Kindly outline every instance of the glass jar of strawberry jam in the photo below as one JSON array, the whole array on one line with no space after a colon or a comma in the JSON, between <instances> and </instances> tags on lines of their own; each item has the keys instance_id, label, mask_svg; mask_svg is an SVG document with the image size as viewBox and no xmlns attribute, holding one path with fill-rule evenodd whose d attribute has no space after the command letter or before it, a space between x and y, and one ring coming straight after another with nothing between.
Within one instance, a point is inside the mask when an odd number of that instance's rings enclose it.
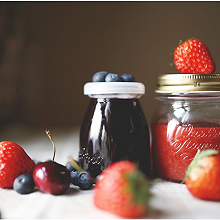
<instances>
[{"instance_id":1,"label":"glass jar of strawberry jam","mask_svg":"<svg viewBox=\"0 0 220 220\"><path fill-rule=\"evenodd\" d=\"M104 168L105 168L113 162L124 160L129 160L137 163L140 169L148 176L150 169L150 145L148 125L140 104L139 99L145 92L145 87L142 83L134 82L91 82L84 85L84 94L90 97L90 102L84 117L80 132L80 141L79 162L83 169L89 171L95 177L101 173Z\"/></svg>"},{"instance_id":2,"label":"glass jar of strawberry jam","mask_svg":"<svg viewBox=\"0 0 220 220\"><path fill-rule=\"evenodd\" d=\"M187 167L194 157L198 149L203 149L203 148L220 150L220 74L164 74L158 76L157 83L156 98L158 102L158 108L153 118L151 126L152 134L152 147L153 163L154 169L157 175L168 180L181 181L184 179L185 173Z\"/></svg>"}]
</instances>

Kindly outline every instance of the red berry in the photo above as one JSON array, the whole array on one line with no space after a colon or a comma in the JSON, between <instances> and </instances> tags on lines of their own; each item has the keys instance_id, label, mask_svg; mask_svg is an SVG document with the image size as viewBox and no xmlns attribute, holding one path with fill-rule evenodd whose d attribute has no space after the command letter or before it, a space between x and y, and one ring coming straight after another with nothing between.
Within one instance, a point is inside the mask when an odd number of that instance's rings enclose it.
<instances>
[{"instance_id":1,"label":"red berry","mask_svg":"<svg viewBox=\"0 0 220 220\"><path fill-rule=\"evenodd\" d=\"M54 195L58 195L64 193L69 187L71 179L70 174L66 167L60 164L53 161L49 161L51 162L43 162L37 165L34 170L33 173L33 178L36 185L42 192L49 193Z\"/></svg>"},{"instance_id":2,"label":"red berry","mask_svg":"<svg viewBox=\"0 0 220 220\"><path fill-rule=\"evenodd\" d=\"M58 163L54 162L55 155L56 149L50 132L47 128L45 131L51 142L53 146L53 160L51 161L39 163L35 168L33 172L33 179L36 185L42 192L49 193L54 195L58 195L64 193L69 187L71 180L71 178L69 170L64 166Z\"/></svg>"},{"instance_id":3,"label":"red berry","mask_svg":"<svg viewBox=\"0 0 220 220\"><path fill-rule=\"evenodd\" d=\"M197 73L204 74L204 73L209 74L214 72L215 70L215 63L208 48L207 47L201 40L197 39L189 39L181 44L175 49L174 54L174 63L178 71L182 73L186 73L197 74Z\"/></svg>"},{"instance_id":4,"label":"red berry","mask_svg":"<svg viewBox=\"0 0 220 220\"><path fill-rule=\"evenodd\" d=\"M220 183L219 185L220 179L220 155L218 151L212 150L208 149L210 150L206 150L198 151L198 152L193 160L189 166L187 170L187 173L185 179L185 183L187 187L187 188L192 195L200 199L216 201L220 201Z\"/></svg>"},{"instance_id":5,"label":"red berry","mask_svg":"<svg viewBox=\"0 0 220 220\"><path fill-rule=\"evenodd\" d=\"M135 164L129 161L120 161L112 164L103 171L100 176L98 180L94 189L93 200L95 205L99 208L113 213L120 216L127 218L137 218L142 216L147 213L149 208L148 203L150 193L149 192L149 186L144 174L140 172L137 168Z\"/></svg>"},{"instance_id":6,"label":"red berry","mask_svg":"<svg viewBox=\"0 0 220 220\"><path fill-rule=\"evenodd\" d=\"M35 164L32 160L27 154L22 147L17 144L13 142L7 141L2 141L4 142L0 142L0 187L3 188L12 188L15 178L22 174L32 174L33 169L36 165Z\"/></svg>"}]
</instances>

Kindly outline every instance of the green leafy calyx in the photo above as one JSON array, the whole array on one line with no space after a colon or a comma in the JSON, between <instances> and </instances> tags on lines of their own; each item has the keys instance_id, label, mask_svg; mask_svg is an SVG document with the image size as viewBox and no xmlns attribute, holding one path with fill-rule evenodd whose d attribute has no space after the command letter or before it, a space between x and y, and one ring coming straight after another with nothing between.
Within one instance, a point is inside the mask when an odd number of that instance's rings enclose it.
<instances>
[{"instance_id":1,"label":"green leafy calyx","mask_svg":"<svg viewBox=\"0 0 220 220\"><path fill-rule=\"evenodd\" d=\"M148 181L144 174L138 170L133 171L135 172L127 173L125 176L125 177L128 182L128 187L126 188L126 192L131 194L133 197L133 201L132 199L133 204L138 204L142 206L146 206L148 203L149 199L152 195L151 196L150 188L152 184Z\"/></svg>"},{"instance_id":2,"label":"green leafy calyx","mask_svg":"<svg viewBox=\"0 0 220 220\"><path fill-rule=\"evenodd\" d=\"M201 166L200 165L199 161L202 159L202 158L218 154L219 152L215 150L211 149L203 149L205 150L200 151L202 150L198 150L194 158L190 164L187 168L186 173L184 180L185 181L189 176L189 174L193 168Z\"/></svg>"}]
</instances>

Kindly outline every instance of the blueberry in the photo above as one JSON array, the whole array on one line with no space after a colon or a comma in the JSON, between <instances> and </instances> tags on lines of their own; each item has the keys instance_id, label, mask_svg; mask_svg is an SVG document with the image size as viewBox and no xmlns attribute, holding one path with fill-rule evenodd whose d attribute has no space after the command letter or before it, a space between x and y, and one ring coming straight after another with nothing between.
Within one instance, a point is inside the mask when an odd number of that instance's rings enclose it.
<instances>
[{"instance_id":1,"label":"blueberry","mask_svg":"<svg viewBox=\"0 0 220 220\"><path fill-rule=\"evenodd\" d=\"M108 82L121 82L122 80L122 79L118 74L110 73L105 77L105 81Z\"/></svg>"},{"instance_id":2,"label":"blueberry","mask_svg":"<svg viewBox=\"0 0 220 220\"><path fill-rule=\"evenodd\" d=\"M76 170L71 163L72 162L67 162L66 165L66 167L70 172L75 171L76 171Z\"/></svg>"},{"instance_id":3,"label":"blueberry","mask_svg":"<svg viewBox=\"0 0 220 220\"><path fill-rule=\"evenodd\" d=\"M87 170L88 171L83 171L85 172L90 176L92 176L92 173L91 172Z\"/></svg>"},{"instance_id":4,"label":"blueberry","mask_svg":"<svg viewBox=\"0 0 220 220\"><path fill-rule=\"evenodd\" d=\"M80 172L79 174L78 183L79 181L79 186L81 190L87 190L92 188L93 184L93 183L88 173L86 172Z\"/></svg>"},{"instance_id":5,"label":"blueberry","mask_svg":"<svg viewBox=\"0 0 220 220\"><path fill-rule=\"evenodd\" d=\"M42 162L35 159L33 159L33 162L37 165L40 163Z\"/></svg>"},{"instance_id":6,"label":"blueberry","mask_svg":"<svg viewBox=\"0 0 220 220\"><path fill-rule=\"evenodd\" d=\"M130 74L123 74L121 77L124 82L134 82L135 80L134 76Z\"/></svg>"},{"instance_id":7,"label":"blueberry","mask_svg":"<svg viewBox=\"0 0 220 220\"><path fill-rule=\"evenodd\" d=\"M76 186L79 186L79 180L78 182L79 178L79 172L77 171L73 171L70 173L71 177L71 183Z\"/></svg>"},{"instance_id":8,"label":"blueberry","mask_svg":"<svg viewBox=\"0 0 220 220\"><path fill-rule=\"evenodd\" d=\"M35 185L34 181L33 180L32 175L28 174L23 174L21 175L16 178L15 179L13 185L14 190L18 193L21 194L28 194L32 192L33 192Z\"/></svg>"},{"instance_id":9,"label":"blueberry","mask_svg":"<svg viewBox=\"0 0 220 220\"><path fill-rule=\"evenodd\" d=\"M69 160L66 164L66 168L71 172L73 171L77 171L75 167L74 169L74 167L70 161ZM76 160L73 160L79 165L80 167L80 162Z\"/></svg>"},{"instance_id":10,"label":"blueberry","mask_svg":"<svg viewBox=\"0 0 220 220\"><path fill-rule=\"evenodd\" d=\"M100 71L96 73L93 75L93 79L92 77L93 82L105 82L105 78L108 73L109 72L104 71Z\"/></svg>"}]
</instances>

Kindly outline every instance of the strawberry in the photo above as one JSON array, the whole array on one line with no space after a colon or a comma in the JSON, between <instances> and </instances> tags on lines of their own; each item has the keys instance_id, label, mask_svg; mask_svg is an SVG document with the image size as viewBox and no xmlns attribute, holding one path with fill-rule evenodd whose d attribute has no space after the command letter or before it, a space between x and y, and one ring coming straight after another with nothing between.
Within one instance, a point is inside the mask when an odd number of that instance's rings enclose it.
<instances>
[{"instance_id":1,"label":"strawberry","mask_svg":"<svg viewBox=\"0 0 220 220\"><path fill-rule=\"evenodd\" d=\"M199 149L193 160L188 167L185 179L185 183L190 193L194 196L201 199L219 201L220 199L220 154L218 151L212 150L208 149L210 150L204 150L200 151Z\"/></svg>"},{"instance_id":2,"label":"strawberry","mask_svg":"<svg viewBox=\"0 0 220 220\"><path fill-rule=\"evenodd\" d=\"M199 73L204 74L204 73L209 74L214 72L215 70L215 63L212 57L208 48L207 47L201 40L197 39L190 39L182 43L175 49L174 54L174 63L178 71L182 73L188 73L195 74Z\"/></svg>"},{"instance_id":3,"label":"strawberry","mask_svg":"<svg viewBox=\"0 0 220 220\"><path fill-rule=\"evenodd\" d=\"M93 196L93 200L95 205L99 208L106 211L113 213L122 217L129 218L135 218L140 217L147 213L149 208L148 202L150 195L150 190L149 184L144 174L139 171L134 163L129 161L120 161L113 163L109 166L101 173L99 178L94 189Z\"/></svg>"},{"instance_id":4,"label":"strawberry","mask_svg":"<svg viewBox=\"0 0 220 220\"><path fill-rule=\"evenodd\" d=\"M31 174L36 165L35 164L32 160L27 154L22 147L15 143L8 141L2 141L4 142L0 142L0 187L3 188L12 188L13 186L14 179L18 176L22 174Z\"/></svg>"}]
</instances>

